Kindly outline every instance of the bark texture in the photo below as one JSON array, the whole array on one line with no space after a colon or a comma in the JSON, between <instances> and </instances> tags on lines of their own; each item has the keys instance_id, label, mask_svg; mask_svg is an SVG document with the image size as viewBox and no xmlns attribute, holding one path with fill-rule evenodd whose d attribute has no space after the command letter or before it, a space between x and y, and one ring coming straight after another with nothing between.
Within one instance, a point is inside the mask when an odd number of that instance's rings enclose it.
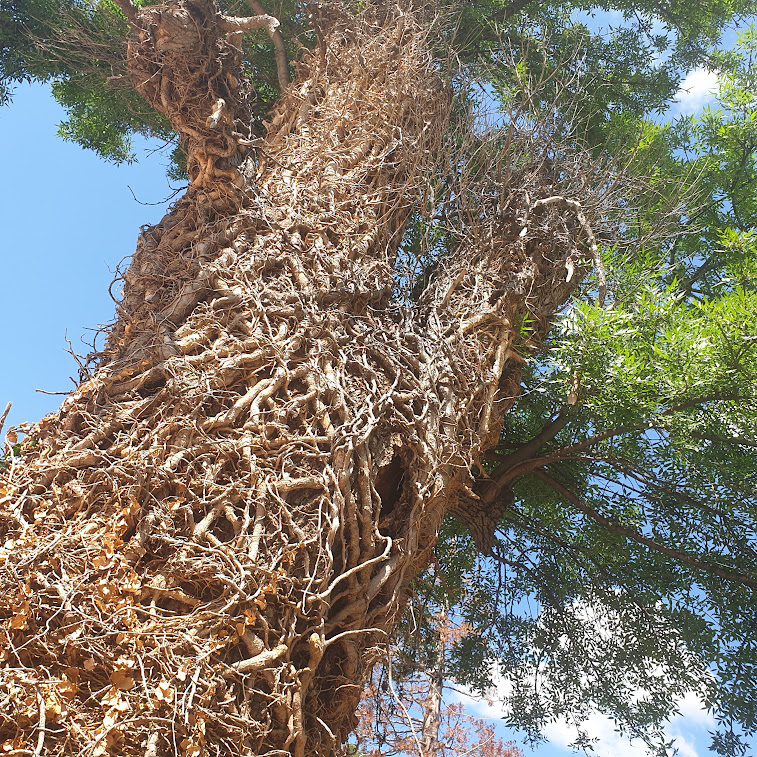
<instances>
[{"instance_id":1,"label":"bark texture","mask_svg":"<svg viewBox=\"0 0 757 757\"><path fill-rule=\"evenodd\" d=\"M0 742L11 755L331 755L348 734L374 647L393 629L410 581L426 565L443 514L452 509L469 524L485 550L503 497L478 497L477 460L497 440L503 416L517 392L522 360L514 351L517 320L528 313L540 335L575 284L565 273L580 262L581 223L556 205L534 205L556 191L547 180L514 172L490 176L467 234L413 309L396 304L393 265L404 224L421 191L446 127L450 98L427 45L423 19L412 10L372 8L356 18L333 8L311 7L320 42L298 65L296 79L280 99L264 140L247 132L236 35L255 22L222 17L210 0L182 0L129 12L135 30L127 51L133 85L181 132L189 157L190 189L158 225L144 229L124 281L123 299L94 373L52 414L30 428L22 452L0 478L0 611L5 641L0 651Z\"/></svg>"}]
</instances>

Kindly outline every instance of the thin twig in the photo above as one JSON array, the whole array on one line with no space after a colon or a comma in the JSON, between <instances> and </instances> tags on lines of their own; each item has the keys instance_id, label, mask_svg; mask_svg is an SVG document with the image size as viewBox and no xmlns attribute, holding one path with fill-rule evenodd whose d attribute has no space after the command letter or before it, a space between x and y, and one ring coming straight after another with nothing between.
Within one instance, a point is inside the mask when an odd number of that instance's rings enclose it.
<instances>
[{"instance_id":1,"label":"thin twig","mask_svg":"<svg viewBox=\"0 0 757 757\"><path fill-rule=\"evenodd\" d=\"M601 525L611 533L622 535L655 551L708 573L745 586L753 590L757 590L757 581L749 576L739 573L732 572L732 569L709 563L687 553L675 550L639 533L634 530L620 525L612 521L588 505L574 493L551 477L548 473L542 470L535 470L534 474L548 484L585 515Z\"/></svg>"},{"instance_id":2,"label":"thin twig","mask_svg":"<svg viewBox=\"0 0 757 757\"><path fill-rule=\"evenodd\" d=\"M3 412L0 416L0 434L1 434L6 420L12 406L12 402L8 402Z\"/></svg>"},{"instance_id":3,"label":"thin twig","mask_svg":"<svg viewBox=\"0 0 757 757\"><path fill-rule=\"evenodd\" d=\"M34 757L41 757L43 751L46 728L46 711L45 700L39 687L36 687L36 691L39 710L38 735L37 744L34 753Z\"/></svg>"}]
</instances>

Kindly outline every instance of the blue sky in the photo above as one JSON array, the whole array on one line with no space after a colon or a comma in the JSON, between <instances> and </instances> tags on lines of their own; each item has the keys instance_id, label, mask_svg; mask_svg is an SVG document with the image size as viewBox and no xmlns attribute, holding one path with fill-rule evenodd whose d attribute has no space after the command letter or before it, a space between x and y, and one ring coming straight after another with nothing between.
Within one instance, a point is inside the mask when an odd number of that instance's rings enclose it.
<instances>
[{"instance_id":1,"label":"blue sky","mask_svg":"<svg viewBox=\"0 0 757 757\"><path fill-rule=\"evenodd\" d=\"M64 117L63 111L42 86L19 86L10 107L0 109L0 164L6 177L0 190L0 221L3 231L0 241L0 322L2 326L2 370L0 374L0 413L8 400L14 403L8 423L36 420L59 405L62 397L43 395L34 390L61 391L73 387L69 376L77 377L77 365L66 351L66 334L78 353L89 351L80 339L92 340L94 328L113 319L114 305L107 291L118 262L133 252L140 224L159 221L166 206L143 206L134 200L130 188L141 202L157 202L170 195L162 154L147 156L136 165L118 167L105 163L93 153L57 138L57 125Z\"/></svg>"},{"instance_id":2,"label":"blue sky","mask_svg":"<svg viewBox=\"0 0 757 757\"><path fill-rule=\"evenodd\" d=\"M8 400L14 402L8 424L36 420L57 408L63 397L38 393L35 388L53 392L70 390L78 367L66 350L66 335L80 354L89 350L80 340L91 340L97 327L112 320L115 305L107 293L118 263L133 252L140 225L158 221L168 204L140 205L131 193L144 203L159 203L173 193L165 177L166 158L161 154L147 155L147 145L141 146L137 165L116 167L56 136L56 125L64 114L43 86L18 87L12 107L0 110L0 157L6 178L0 193L1 246L0 319L2 326L2 369L0 373L0 413ZM668 730L677 739L681 757L703 757L707 752L709 721L693 698L681 703L686 716L675 719ZM595 752L599 757L643 757L644 749L616 735L610 722L596 715L589 723L590 732L600 739ZM680 94L679 112L692 112L704 105L715 82L711 73L693 71ZM528 753L541 757L564 757L574 736L566 723L557 722L547 731L551 743ZM466 699L467 706L477 715L498 719L498 706ZM518 738L503 730L504 736Z\"/></svg>"}]
</instances>

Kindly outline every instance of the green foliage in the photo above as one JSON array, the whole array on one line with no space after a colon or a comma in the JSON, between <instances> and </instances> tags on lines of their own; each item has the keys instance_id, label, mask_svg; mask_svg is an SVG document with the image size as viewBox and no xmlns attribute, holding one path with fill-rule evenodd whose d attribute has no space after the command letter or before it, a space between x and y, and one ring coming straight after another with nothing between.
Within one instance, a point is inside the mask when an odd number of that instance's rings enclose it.
<instances>
[{"instance_id":1,"label":"green foliage","mask_svg":"<svg viewBox=\"0 0 757 757\"><path fill-rule=\"evenodd\" d=\"M13 86L22 82L51 82L54 96L66 111L67 118L60 126L60 135L96 152L107 160L117 163L134 161L135 157L132 147L134 135L174 142L176 138L168 122L135 93L127 79L125 62L128 27L119 9L111 0L0 0L0 105L11 103ZM248 86L253 131L262 132L263 119L278 96L277 74L271 44L264 30L246 36L244 47L244 73ZM294 57L295 36L303 42L310 41L310 32L305 30L305 18L294 2L287 0L276 9L283 19L282 28L291 47L289 56ZM247 4L234 0L219 4L225 12L248 15L252 12ZM172 178L185 178L184 156L178 151L168 172Z\"/></svg>"},{"instance_id":2,"label":"green foliage","mask_svg":"<svg viewBox=\"0 0 757 757\"><path fill-rule=\"evenodd\" d=\"M108 0L92 3L75 0L1 0L0 5L0 95L4 103L10 102L14 84L27 81L52 83L54 95L67 112L68 118L60 127L60 135L95 151L103 157L116 163L132 160L131 140L134 134L172 140L172 132L167 122L134 92L125 76L125 44L128 28L116 5Z\"/></svg>"},{"instance_id":3,"label":"green foliage","mask_svg":"<svg viewBox=\"0 0 757 757\"><path fill-rule=\"evenodd\" d=\"M69 118L58 127L60 136L96 152L105 159L116 163L132 162L135 158L132 148L132 134L140 134L169 141L174 138L170 125L150 108L134 90L120 91L102 88L99 82L91 76L72 76L52 83L53 96L66 110Z\"/></svg>"},{"instance_id":4,"label":"green foliage","mask_svg":"<svg viewBox=\"0 0 757 757\"><path fill-rule=\"evenodd\" d=\"M500 95L509 99L519 86L518 78L542 78L539 96L546 103L560 103L581 111L587 133L607 132L606 122L618 114L639 115L666 107L683 74L694 65L713 59L712 44L717 41L725 24L735 16L755 11L755 0L709 3L706 9L694 3L615 0L611 2L524 3L501 0L478 0L447 9L448 23L440 45L491 84ZM24 81L57 82L54 94L68 112L61 134L115 162L133 159L130 143L135 134L165 138L168 126L123 84L125 43L129 31L124 18L111 0L0 0L0 104L10 102L14 84ZM262 130L262 120L279 94L272 45L263 30L246 36L244 51L244 72L251 89L250 103L256 128ZM313 31L301 6L291 0L281 0L266 10L279 18L291 61L296 58L300 45L313 45ZM603 34L592 32L586 23L595 11L620 11L624 20ZM517 73L494 65L503 48L522 51L523 65ZM223 0L220 8L229 14L248 15L253 11L243 0Z\"/></svg>"},{"instance_id":5,"label":"green foliage","mask_svg":"<svg viewBox=\"0 0 757 757\"><path fill-rule=\"evenodd\" d=\"M621 226L620 244L602 251L614 297L604 309L593 304L591 279L559 321L541 355L529 365L521 397L506 419L498 452L504 456L524 447L556 419L563 419L520 470L514 485L515 502L501 521L496 559L476 558L470 539L450 520L437 549L438 564L418 585L418 602L430 617L437 607L447 607L473 630L455 647L453 679L482 692L504 679L508 722L536 736L545 723L562 715L579 722L596 709L608 713L625 732L647 740L653 753L667 754L662 726L679 696L695 690L712 709L719 725L712 748L722 755L745 755L757 725L752 683L757 672L757 629L754 625L757 543L757 266L755 169L757 106L753 77L754 31L750 28L727 59L716 107L669 124L638 122L625 113L608 118L606 149L616 149L633 129L641 136L629 160L630 176L646 176L647 191L634 198L633 221ZM653 234L662 212L672 233Z\"/></svg>"}]
</instances>

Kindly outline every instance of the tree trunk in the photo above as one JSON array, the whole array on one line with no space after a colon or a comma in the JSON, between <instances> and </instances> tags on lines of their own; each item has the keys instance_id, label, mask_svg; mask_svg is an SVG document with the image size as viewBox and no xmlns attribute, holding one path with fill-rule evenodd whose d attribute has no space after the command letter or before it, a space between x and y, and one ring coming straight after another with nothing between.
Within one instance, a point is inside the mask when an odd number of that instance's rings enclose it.
<instances>
[{"instance_id":1,"label":"tree trunk","mask_svg":"<svg viewBox=\"0 0 757 757\"><path fill-rule=\"evenodd\" d=\"M472 526L483 549L489 544L500 499L477 497L476 462L497 439L503 417L517 391L522 360L513 352L516 320L528 313L540 335L575 283L564 281L581 230L569 213L533 205L554 190L540 178L523 198L521 173L490 181L466 238L412 309L394 299L393 263L402 232L447 125L450 98L429 52L423 19L411 10L367 11L357 19L326 6L312 12L320 43L297 66L297 78L282 97L263 140L247 130L236 36L245 23L220 16L211 0L181 0L129 11L134 27L128 58L133 85L180 131L188 154L191 187L158 225L144 229L124 280L123 298L96 369L52 414L30 428L21 453L0 478L0 608L7 641L0 654L0 743L9 754L166 754L330 755L349 732L372 654L397 621L410 580L426 565L443 514L452 509Z\"/></svg>"}]
</instances>

